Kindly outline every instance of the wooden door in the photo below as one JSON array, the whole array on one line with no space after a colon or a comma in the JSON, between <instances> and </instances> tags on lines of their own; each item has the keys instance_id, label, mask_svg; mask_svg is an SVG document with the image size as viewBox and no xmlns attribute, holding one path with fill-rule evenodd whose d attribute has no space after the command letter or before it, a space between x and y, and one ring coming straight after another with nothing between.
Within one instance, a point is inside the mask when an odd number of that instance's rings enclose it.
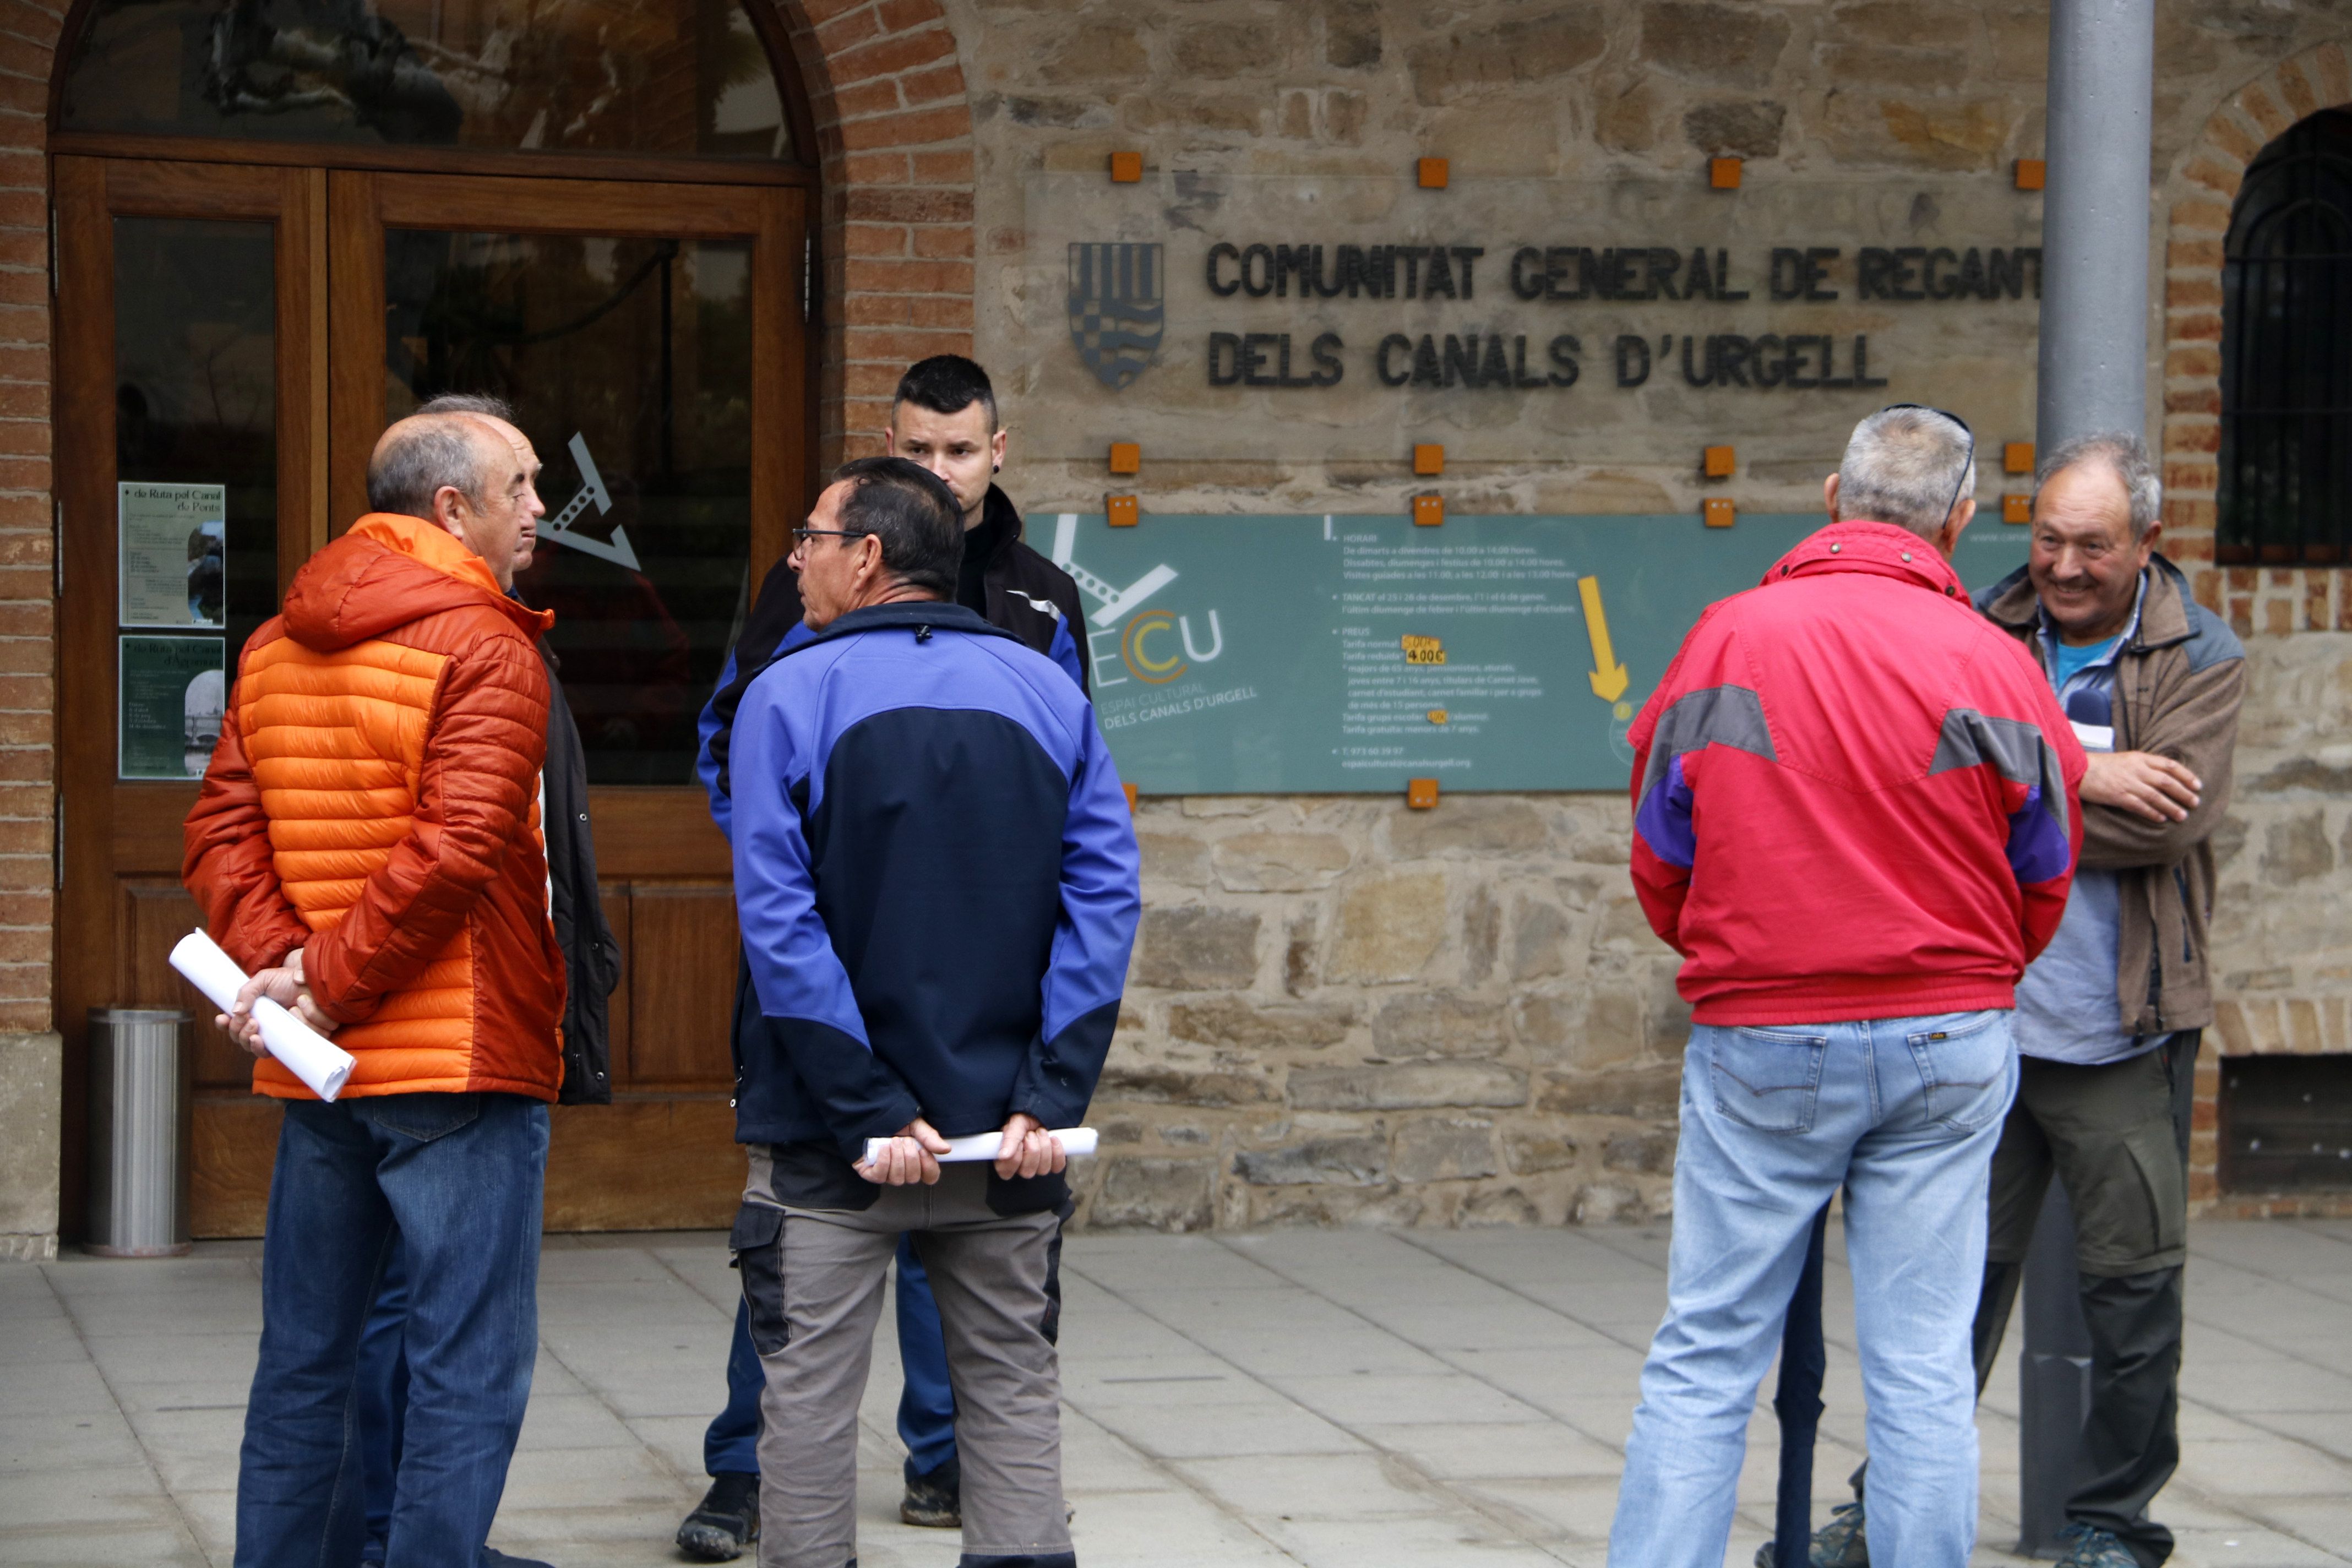
<instances>
[{"instance_id":1,"label":"wooden door","mask_svg":"<svg viewBox=\"0 0 2352 1568\"><path fill-rule=\"evenodd\" d=\"M782 555L805 489L803 192L793 187L411 174L348 170L232 170L215 183L240 190L299 188L310 291L300 295L306 424L289 425L281 321L277 453L309 486L299 515L279 505L278 580L365 510L365 459L386 422L439 391L488 392L508 397L545 465L540 486L552 513L519 592L556 610L563 683L587 741L604 904L624 952L624 980L612 999L614 1105L557 1109L549 1180L550 1228L656 1228L724 1223L740 1188L742 1160L732 1142L729 1031L737 949L727 852L692 775L693 722L761 575ZM188 999L161 956L194 912L177 883L179 826L194 786L120 785L107 823L68 822L75 926L60 919L60 1017L97 1001ZM232 1047L214 1038L200 1059L195 1228L199 1236L259 1233L277 1114L249 1095ZM94 658L114 633L96 575L71 585L85 555L97 572L109 535L84 530L68 557L73 645ZM84 402L59 425L97 431L116 389L105 344L60 344L60 376ZM62 731L81 737L83 775L112 766L113 694L94 663ZM69 515L113 495L99 438L59 467L87 492L68 495ZM95 280L110 276L98 235L82 234L75 267ZM94 161L79 178L94 191L144 189ZM63 959L79 940L105 957L68 987ZM85 322L106 310L93 296L67 310L60 320Z\"/></svg>"},{"instance_id":2,"label":"wooden door","mask_svg":"<svg viewBox=\"0 0 2352 1568\"><path fill-rule=\"evenodd\" d=\"M57 498L62 588L57 662L60 864L55 1005L66 1042L64 1222L77 1229L83 1216L87 1010L104 1005L202 1005L163 962L172 942L197 922L195 906L180 887L181 823L197 793L187 762L207 747L198 731L220 689L203 671L232 665L236 647L270 613L296 567L328 536L325 172L59 157L57 161ZM199 1093L223 1109L197 1119L196 1204L200 1215L218 1212L220 1194L266 1182L275 1110L236 1091L249 1079L250 1059L211 1026L204 1010L196 1034Z\"/></svg>"}]
</instances>

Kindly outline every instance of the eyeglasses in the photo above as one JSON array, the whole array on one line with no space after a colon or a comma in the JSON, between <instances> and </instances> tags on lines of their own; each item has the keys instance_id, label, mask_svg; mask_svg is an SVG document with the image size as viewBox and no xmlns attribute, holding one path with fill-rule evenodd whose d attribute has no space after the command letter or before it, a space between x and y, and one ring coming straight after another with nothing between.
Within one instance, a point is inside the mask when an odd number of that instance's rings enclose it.
<instances>
[{"instance_id":1,"label":"eyeglasses","mask_svg":"<svg viewBox=\"0 0 2352 1568\"><path fill-rule=\"evenodd\" d=\"M1967 450L1955 482L1953 492L1941 517L1948 520L1967 484L1974 456L1974 438L1972 430L1966 421L1958 415L1937 407L1912 403L1889 405L1882 412L1907 409L1927 412L1948 419L1958 426L1967 440Z\"/></svg>"},{"instance_id":2,"label":"eyeglasses","mask_svg":"<svg viewBox=\"0 0 2352 1568\"><path fill-rule=\"evenodd\" d=\"M832 537L850 539L866 537L867 531L832 531L796 526L792 531L796 545L803 544L809 540L815 537Z\"/></svg>"}]
</instances>

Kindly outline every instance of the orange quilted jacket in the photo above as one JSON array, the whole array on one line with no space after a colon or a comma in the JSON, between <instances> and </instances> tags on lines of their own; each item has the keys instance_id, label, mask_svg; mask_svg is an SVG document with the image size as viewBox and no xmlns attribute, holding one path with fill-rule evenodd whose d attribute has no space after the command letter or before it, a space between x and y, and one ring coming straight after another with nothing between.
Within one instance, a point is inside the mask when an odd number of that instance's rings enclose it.
<instances>
[{"instance_id":1,"label":"orange quilted jacket","mask_svg":"<svg viewBox=\"0 0 2352 1568\"><path fill-rule=\"evenodd\" d=\"M549 916L547 870L537 808L551 690L534 639L553 618L508 598L484 563L444 531L416 518L370 514L301 567L278 616L261 626L245 647L222 732L186 826L184 878L216 941L248 972L277 963L300 946L315 999L341 1026L334 1039L357 1058L345 1095L493 1090L554 1100L562 1074L558 1030L565 992L562 957ZM255 1090L280 1098L310 1098L309 1089L272 1058L258 1059Z\"/></svg>"}]
</instances>

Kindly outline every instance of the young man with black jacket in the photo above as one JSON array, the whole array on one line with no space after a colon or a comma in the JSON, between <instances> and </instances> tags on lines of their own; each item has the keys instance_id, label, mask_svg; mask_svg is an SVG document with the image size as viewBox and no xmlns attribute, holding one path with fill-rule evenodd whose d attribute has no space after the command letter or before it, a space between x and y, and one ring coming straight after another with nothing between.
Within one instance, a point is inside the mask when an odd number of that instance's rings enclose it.
<instances>
[{"instance_id":1,"label":"young man with black jacket","mask_svg":"<svg viewBox=\"0 0 2352 1568\"><path fill-rule=\"evenodd\" d=\"M1004 462L1009 443L989 376L979 364L961 356L941 354L911 365L897 387L887 440L890 454L914 461L945 482L961 513L965 542L954 601L1056 662L1085 692L1088 688L1079 627L1081 606L1074 580L1024 542L1022 516L994 480ZM900 1517L909 1524L953 1528L960 1523L961 1469L953 1436L954 1401L948 1383L939 1313L919 1261L909 1246L898 1255L898 1329L906 1382L897 1424L908 1453ZM752 1347L747 1311L740 1306L728 1365L729 1400L706 1434L706 1468L712 1485L677 1531L678 1547L698 1561L730 1561L757 1537L760 1363ZM721 830L731 829L731 801L720 782L730 749L734 716L751 682L791 639L808 636L796 576L788 559L770 571L702 716L698 770ZM737 1008L739 1058L744 1031L762 1028L756 1005Z\"/></svg>"}]
</instances>

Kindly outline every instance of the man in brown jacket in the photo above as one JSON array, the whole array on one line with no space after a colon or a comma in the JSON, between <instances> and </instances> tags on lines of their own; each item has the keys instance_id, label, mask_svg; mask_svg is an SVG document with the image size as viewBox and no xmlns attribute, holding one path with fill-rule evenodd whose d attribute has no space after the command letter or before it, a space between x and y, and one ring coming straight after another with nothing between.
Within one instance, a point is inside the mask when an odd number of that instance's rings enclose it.
<instances>
[{"instance_id":1,"label":"man in brown jacket","mask_svg":"<svg viewBox=\"0 0 2352 1568\"><path fill-rule=\"evenodd\" d=\"M2211 1021L2208 929L2215 875L2210 839L2227 805L2246 667L2242 647L2225 624L2191 599L2184 576L2158 553L2160 480L2139 437L2117 433L2083 437L2051 451L2038 471L2029 564L1978 596L1978 608L2036 655L2090 758L2080 794L2084 828L2080 867L2059 931L2017 988L2018 1092L1993 1161L1986 1276L1973 1330L1979 1391L1997 1355L2051 1175L2063 1182L2074 1215L2081 1300L2094 1345L2090 1408L2067 1508L2065 1568L2158 1568L2172 1552L2172 1535L2146 1511L2176 1467L2189 1108L2200 1030ZM1860 1503L1843 1509L1815 1539L1813 1562L1845 1568L1866 1563Z\"/></svg>"}]
</instances>

